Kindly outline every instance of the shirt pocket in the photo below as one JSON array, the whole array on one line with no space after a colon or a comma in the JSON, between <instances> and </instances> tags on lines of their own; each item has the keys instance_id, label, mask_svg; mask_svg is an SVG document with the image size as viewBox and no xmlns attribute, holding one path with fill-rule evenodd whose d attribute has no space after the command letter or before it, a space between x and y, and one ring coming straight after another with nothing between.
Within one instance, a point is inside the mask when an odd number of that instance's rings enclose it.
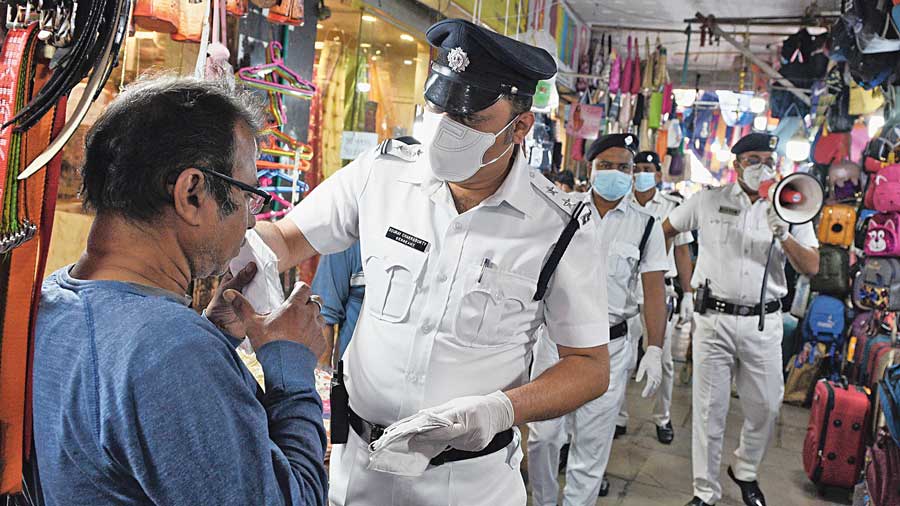
<instances>
[{"instance_id":1,"label":"shirt pocket","mask_svg":"<svg viewBox=\"0 0 900 506\"><path fill-rule=\"evenodd\" d=\"M418 281L427 259L427 253L409 248L399 248L368 255L364 265L366 281L364 304L369 313L380 320L395 323L406 320L416 291Z\"/></svg>"},{"instance_id":2,"label":"shirt pocket","mask_svg":"<svg viewBox=\"0 0 900 506\"><path fill-rule=\"evenodd\" d=\"M538 304L532 300L536 289L536 281L490 267L470 266L465 270L459 307L455 320L454 339L464 346L473 347L490 347L523 344L529 340L527 333L534 325Z\"/></svg>"},{"instance_id":3,"label":"shirt pocket","mask_svg":"<svg viewBox=\"0 0 900 506\"><path fill-rule=\"evenodd\" d=\"M640 251L638 247L632 244L621 242L613 242L609 250L609 263L612 273L619 279L628 279L628 285L634 284L634 280L630 279L637 270L638 264L640 260Z\"/></svg>"}]
</instances>

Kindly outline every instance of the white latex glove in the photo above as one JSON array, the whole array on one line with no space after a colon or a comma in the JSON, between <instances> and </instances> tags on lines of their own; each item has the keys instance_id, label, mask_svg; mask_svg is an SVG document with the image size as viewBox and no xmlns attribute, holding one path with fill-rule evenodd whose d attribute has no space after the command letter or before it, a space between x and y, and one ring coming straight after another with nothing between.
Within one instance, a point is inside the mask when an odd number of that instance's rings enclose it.
<instances>
[{"instance_id":1,"label":"white latex glove","mask_svg":"<svg viewBox=\"0 0 900 506\"><path fill-rule=\"evenodd\" d=\"M456 398L442 405L420 411L420 413L430 414L448 419L453 423L449 427L439 428L413 436L411 445L417 440L422 442L435 441L442 441L453 448L466 451L479 451L485 448L496 434L512 427L514 419L513 404L503 392L497 391L488 395Z\"/></svg>"},{"instance_id":2,"label":"white latex glove","mask_svg":"<svg viewBox=\"0 0 900 506\"><path fill-rule=\"evenodd\" d=\"M789 237L789 224L785 221L778 217L772 205L769 205L767 212L767 221L774 237L781 241L783 241Z\"/></svg>"},{"instance_id":3,"label":"white latex glove","mask_svg":"<svg viewBox=\"0 0 900 506\"><path fill-rule=\"evenodd\" d=\"M694 315L694 307L693 292L689 293L685 293L681 301L680 312L679 319L685 323L689 323L693 321Z\"/></svg>"},{"instance_id":4,"label":"white latex glove","mask_svg":"<svg viewBox=\"0 0 900 506\"><path fill-rule=\"evenodd\" d=\"M656 392L661 382L662 376L662 349L657 346L648 346L637 371L636 382L641 382L646 374L647 380L645 387L642 393L642 398L647 398L653 396Z\"/></svg>"}]
</instances>

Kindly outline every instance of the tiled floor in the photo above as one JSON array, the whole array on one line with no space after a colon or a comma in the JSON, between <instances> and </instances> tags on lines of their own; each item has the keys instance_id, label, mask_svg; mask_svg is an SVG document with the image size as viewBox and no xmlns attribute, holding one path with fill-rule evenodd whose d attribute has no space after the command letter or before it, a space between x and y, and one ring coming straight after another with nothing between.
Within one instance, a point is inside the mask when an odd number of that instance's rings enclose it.
<instances>
[{"instance_id":1,"label":"tiled floor","mask_svg":"<svg viewBox=\"0 0 900 506\"><path fill-rule=\"evenodd\" d=\"M631 418L627 435L616 440L613 448L607 475L611 483L610 495L597 501L596 505L611 506L682 506L692 498L691 471L691 386L682 385L677 378L683 362L676 362L676 385L673 394L673 423L676 433L675 441L669 447L657 441L653 423L650 419L652 404L640 397L641 387L632 382L628 391L628 408ZM760 471L760 482L769 506L818 506L850 504L850 491L831 489L819 493L803 473L801 452L808 418L808 410L786 405L782 409L775 439ZM737 446L742 418L739 400L733 398L727 422L725 449L723 454L722 481L725 496L719 506L742 506L740 491L725 474L728 459ZM684 342L676 344L676 356L683 356ZM560 482L564 483L564 475L560 475Z\"/></svg>"}]
</instances>

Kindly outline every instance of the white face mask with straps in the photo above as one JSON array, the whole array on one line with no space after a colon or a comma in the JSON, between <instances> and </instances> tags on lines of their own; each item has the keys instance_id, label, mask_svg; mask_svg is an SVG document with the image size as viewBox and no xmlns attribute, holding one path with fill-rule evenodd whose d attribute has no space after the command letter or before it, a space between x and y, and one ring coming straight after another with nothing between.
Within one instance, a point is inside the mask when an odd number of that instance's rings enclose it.
<instances>
[{"instance_id":1,"label":"white face mask with straps","mask_svg":"<svg viewBox=\"0 0 900 506\"><path fill-rule=\"evenodd\" d=\"M469 179L475 175L479 169L498 160L511 150L515 144L511 143L501 154L485 163L483 159L488 149L493 146L497 138L519 119L518 115L509 122L498 133L482 132L450 119L447 115L438 114L425 110L423 119L426 132L424 142L429 158L431 169L437 179L449 182L461 182Z\"/></svg>"}]
</instances>

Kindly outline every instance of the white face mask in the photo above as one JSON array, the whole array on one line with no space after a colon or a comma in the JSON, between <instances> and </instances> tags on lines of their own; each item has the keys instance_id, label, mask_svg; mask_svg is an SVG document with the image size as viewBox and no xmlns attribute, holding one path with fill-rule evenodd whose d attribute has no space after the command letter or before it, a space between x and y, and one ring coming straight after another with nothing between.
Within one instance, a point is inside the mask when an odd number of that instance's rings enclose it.
<instances>
[{"instance_id":1,"label":"white face mask","mask_svg":"<svg viewBox=\"0 0 900 506\"><path fill-rule=\"evenodd\" d=\"M502 129L498 133L481 132L450 119L447 115L436 114L426 110L424 114L423 123L426 132L425 149L429 157L431 169L437 179L450 182L461 182L469 179L475 175L479 169L494 162L504 156L515 144L511 144L498 157L484 163L483 157L499 136L518 120L518 116L514 118Z\"/></svg>"},{"instance_id":2,"label":"white face mask","mask_svg":"<svg viewBox=\"0 0 900 506\"><path fill-rule=\"evenodd\" d=\"M774 178L776 174L775 168L765 164L759 163L744 168L740 179L749 189L755 191L759 189L761 182Z\"/></svg>"}]
</instances>

